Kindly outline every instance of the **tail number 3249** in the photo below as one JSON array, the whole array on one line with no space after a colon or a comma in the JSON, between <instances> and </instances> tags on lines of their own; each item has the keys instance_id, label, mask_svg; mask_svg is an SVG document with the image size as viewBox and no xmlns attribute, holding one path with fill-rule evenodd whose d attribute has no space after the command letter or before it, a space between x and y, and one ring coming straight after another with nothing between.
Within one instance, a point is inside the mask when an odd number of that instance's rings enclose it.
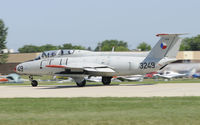
<instances>
[{"instance_id":1,"label":"tail number 3249","mask_svg":"<svg viewBox=\"0 0 200 125\"><path fill-rule=\"evenodd\" d=\"M155 62L142 62L141 64L140 62L140 67L138 68L143 69L149 69L147 68L151 69L149 68L155 68Z\"/></svg>"}]
</instances>

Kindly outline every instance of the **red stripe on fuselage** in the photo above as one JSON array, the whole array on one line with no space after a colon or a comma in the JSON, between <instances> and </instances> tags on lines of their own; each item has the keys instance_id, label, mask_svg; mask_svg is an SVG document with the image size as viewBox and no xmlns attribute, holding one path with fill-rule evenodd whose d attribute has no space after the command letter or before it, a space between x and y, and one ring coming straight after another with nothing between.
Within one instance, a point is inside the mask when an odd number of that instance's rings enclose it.
<instances>
[{"instance_id":1,"label":"red stripe on fuselage","mask_svg":"<svg viewBox=\"0 0 200 125\"><path fill-rule=\"evenodd\" d=\"M61 65L46 65L46 67L55 68L65 68L65 66Z\"/></svg>"}]
</instances>

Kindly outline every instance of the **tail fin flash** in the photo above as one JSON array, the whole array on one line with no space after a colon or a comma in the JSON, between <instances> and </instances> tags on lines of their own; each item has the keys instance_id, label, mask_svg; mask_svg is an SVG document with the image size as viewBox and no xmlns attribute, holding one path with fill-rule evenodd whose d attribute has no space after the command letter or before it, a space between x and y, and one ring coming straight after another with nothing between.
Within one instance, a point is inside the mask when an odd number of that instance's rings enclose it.
<instances>
[{"instance_id":1,"label":"tail fin flash","mask_svg":"<svg viewBox=\"0 0 200 125\"><path fill-rule=\"evenodd\" d=\"M146 57L149 58L155 58L160 59L166 57L172 58L176 58L176 56L179 50L182 39L178 37L180 36L178 35L185 35L183 34L158 34L155 36L161 37L157 44L156 44L150 52L148 56Z\"/></svg>"}]
</instances>

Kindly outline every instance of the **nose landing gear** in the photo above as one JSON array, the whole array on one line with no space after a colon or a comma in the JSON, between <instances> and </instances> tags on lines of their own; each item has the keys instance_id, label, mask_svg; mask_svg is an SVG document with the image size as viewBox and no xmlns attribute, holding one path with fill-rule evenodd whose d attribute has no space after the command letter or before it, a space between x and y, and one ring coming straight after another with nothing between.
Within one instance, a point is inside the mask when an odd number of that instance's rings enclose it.
<instances>
[{"instance_id":1,"label":"nose landing gear","mask_svg":"<svg viewBox=\"0 0 200 125\"><path fill-rule=\"evenodd\" d=\"M38 86L38 82L35 80L33 80L33 76L30 75L29 78L30 82L31 80L31 85L34 87Z\"/></svg>"}]
</instances>

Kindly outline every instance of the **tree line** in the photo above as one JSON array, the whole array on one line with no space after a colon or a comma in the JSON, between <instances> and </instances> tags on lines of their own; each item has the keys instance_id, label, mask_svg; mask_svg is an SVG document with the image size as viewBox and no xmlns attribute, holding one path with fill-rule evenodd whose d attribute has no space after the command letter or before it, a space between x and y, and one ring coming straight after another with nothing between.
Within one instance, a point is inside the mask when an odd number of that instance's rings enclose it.
<instances>
[{"instance_id":1,"label":"tree line","mask_svg":"<svg viewBox=\"0 0 200 125\"><path fill-rule=\"evenodd\" d=\"M21 53L25 53L40 52L52 50L63 49L70 49L87 50L92 50L91 47L87 47L87 48L83 46L79 45L73 45L70 43L65 43L65 44L57 46L56 46L49 44L44 45L40 46L30 45L25 45L17 50ZM102 42L100 42L98 43L96 49L95 47L94 51L111 51L114 46L116 52L117 51L129 51L127 42L115 40L106 40Z\"/></svg>"},{"instance_id":2,"label":"tree line","mask_svg":"<svg viewBox=\"0 0 200 125\"><path fill-rule=\"evenodd\" d=\"M91 47L87 47L87 48L83 46L79 45L73 45L70 43L65 43L65 44L58 46L56 46L49 44L44 45L40 46L30 45L25 45L17 50L21 53L24 53L41 52L45 51L61 49L71 49L88 50L92 50ZM128 43L123 41L115 40L105 40L103 41L98 43L94 50L95 51L111 51L114 46L114 51L130 51L129 46L128 48ZM180 47L180 51L200 51L200 35L199 35L192 37L188 38L184 38ZM151 50L151 45L147 44L146 42L142 42L137 46L137 50L142 51L147 51ZM0 39L0 46L1 48L5 48L6 41ZM7 29L5 29L4 32L6 31L7 33ZM7 37L3 37L4 40ZM1 45L2 44L4 45Z\"/></svg>"},{"instance_id":3,"label":"tree line","mask_svg":"<svg viewBox=\"0 0 200 125\"><path fill-rule=\"evenodd\" d=\"M85 50L86 48L82 46L78 45L73 45L70 43L66 43L66 44L61 45L63 46L56 46L49 44L44 45L40 46L32 45L25 45L17 50L20 52L21 53L29 53L40 52L52 50L63 49L74 49Z\"/></svg>"}]
</instances>

